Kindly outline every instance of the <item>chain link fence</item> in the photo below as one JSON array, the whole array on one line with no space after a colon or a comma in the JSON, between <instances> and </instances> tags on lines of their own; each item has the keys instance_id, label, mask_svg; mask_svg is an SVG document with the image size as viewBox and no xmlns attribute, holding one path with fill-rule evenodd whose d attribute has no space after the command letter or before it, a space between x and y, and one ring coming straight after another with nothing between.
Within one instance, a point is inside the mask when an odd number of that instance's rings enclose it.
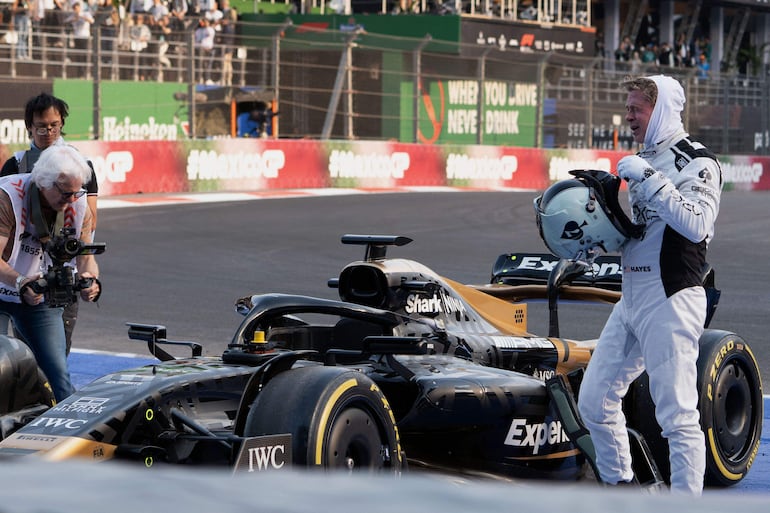
<instances>
[{"instance_id":1,"label":"chain link fence","mask_svg":"<svg viewBox=\"0 0 770 513\"><path fill-rule=\"evenodd\" d=\"M278 137L353 140L393 140L419 143L484 144L554 148L632 149L633 141L624 121L626 93L618 85L627 74L667 73L681 80L687 95L685 123L693 137L721 154L768 154L770 145L768 78L711 72L708 77L699 76L696 68L652 67L639 70L611 60L548 52L530 52L436 40L429 36L419 39L372 34L355 25L333 30L305 24L295 26L288 21L282 24L239 22L234 41L219 39L211 52L197 46L194 28L141 42L131 38L131 26L107 32L96 26L85 47L63 32L38 32L30 36L31 55L24 60L17 57L18 40L4 39L0 46L0 74L21 84L36 79L86 79L98 84L103 81L150 81L183 83L189 90L190 111L194 116L197 92L208 86L258 87L273 91L279 112ZM127 97L124 105L128 111L136 99Z\"/></svg>"}]
</instances>

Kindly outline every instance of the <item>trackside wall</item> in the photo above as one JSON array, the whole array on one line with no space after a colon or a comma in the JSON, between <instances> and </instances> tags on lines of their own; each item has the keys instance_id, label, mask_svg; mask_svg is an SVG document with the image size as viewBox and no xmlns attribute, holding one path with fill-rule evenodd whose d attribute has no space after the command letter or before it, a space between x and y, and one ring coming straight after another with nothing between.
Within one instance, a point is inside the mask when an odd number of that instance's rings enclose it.
<instances>
[{"instance_id":1,"label":"trackside wall","mask_svg":"<svg viewBox=\"0 0 770 513\"><path fill-rule=\"evenodd\" d=\"M586 149L546 149L477 145L429 145L392 142L336 141L224 138L211 140L179 141L73 141L73 145L93 161L99 181L100 197L152 193L251 191L309 188L357 188L384 189L444 186L477 189L513 188L538 190L546 188L551 182L568 177L571 169L587 169L614 170L617 163L627 152ZM770 157L722 155L725 190L770 190ZM4 163L20 145L0 145L0 158Z\"/></svg>"}]
</instances>

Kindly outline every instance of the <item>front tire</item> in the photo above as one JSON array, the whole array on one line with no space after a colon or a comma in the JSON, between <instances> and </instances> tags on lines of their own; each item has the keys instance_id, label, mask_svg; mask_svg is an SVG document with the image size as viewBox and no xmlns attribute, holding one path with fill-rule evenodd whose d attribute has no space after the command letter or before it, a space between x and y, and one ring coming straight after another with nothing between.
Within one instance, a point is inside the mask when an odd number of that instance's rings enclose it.
<instances>
[{"instance_id":1,"label":"front tire","mask_svg":"<svg viewBox=\"0 0 770 513\"><path fill-rule=\"evenodd\" d=\"M374 382L361 372L339 367L308 366L283 372L272 378L255 399L248 414L244 429L244 436L256 436L274 434L292 434L293 465L314 468L391 473L400 473L403 463L397 428L388 401Z\"/></svg>"},{"instance_id":2,"label":"front tire","mask_svg":"<svg viewBox=\"0 0 770 513\"><path fill-rule=\"evenodd\" d=\"M0 334L0 389L2 393L0 397L0 415L11 413L36 405L52 406L56 404L52 389L44 373L38 366L34 355L27 345L18 339ZM0 430L0 439L2 439L2 430Z\"/></svg>"},{"instance_id":3,"label":"front tire","mask_svg":"<svg viewBox=\"0 0 770 513\"><path fill-rule=\"evenodd\" d=\"M734 485L743 479L753 463L759 448L762 430L763 408L763 394L758 364L748 344L736 334L719 330L706 330L701 337L698 362L698 382L700 421L706 440L706 462L705 485L723 487ZM670 477L668 442L661 435L661 429L654 416L654 406L649 393L648 377L645 372L632 386L626 399L628 424L643 435L662 474L668 483Z\"/></svg>"}]
</instances>

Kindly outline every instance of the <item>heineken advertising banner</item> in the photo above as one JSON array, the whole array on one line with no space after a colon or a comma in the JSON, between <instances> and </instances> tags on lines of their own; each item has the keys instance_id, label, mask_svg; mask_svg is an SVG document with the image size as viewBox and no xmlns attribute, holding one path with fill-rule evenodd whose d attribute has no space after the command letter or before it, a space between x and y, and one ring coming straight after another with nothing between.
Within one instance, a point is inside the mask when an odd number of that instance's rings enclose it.
<instances>
[{"instance_id":1,"label":"heineken advertising banner","mask_svg":"<svg viewBox=\"0 0 770 513\"><path fill-rule=\"evenodd\" d=\"M101 83L100 88L101 99L99 139L104 141L177 140L185 138L188 127L188 105L186 101L187 85L177 83L168 83L115 81ZM69 115L66 119L64 133L68 141L93 139L95 135L94 124L94 87L92 81L80 80L57 80L41 82L30 87L22 87L16 82L0 83L6 93L0 100L0 143L18 149L28 147L29 139L24 122L24 107L29 99L43 92L54 95L66 101L69 107ZM200 110L205 113L205 105ZM226 130L230 129L228 120Z\"/></svg>"},{"instance_id":2,"label":"heineken advertising banner","mask_svg":"<svg viewBox=\"0 0 770 513\"><path fill-rule=\"evenodd\" d=\"M536 141L538 90L538 84L489 80L484 81L468 80L425 80L419 88L417 115L418 119L417 142L427 144L435 143L504 145L524 147L533 147ZM400 141L414 140L414 91L412 82L404 82L401 88L401 128Z\"/></svg>"},{"instance_id":3,"label":"heineken advertising banner","mask_svg":"<svg viewBox=\"0 0 770 513\"><path fill-rule=\"evenodd\" d=\"M176 140L184 138L183 126L187 124L187 106L180 94L186 95L187 84L169 83L115 81L100 83L101 99L100 140L107 141L151 140ZM89 81L54 81L54 94L66 100L70 107L70 115L66 121L67 131L73 139L89 139L94 137L94 121L93 84Z\"/></svg>"}]
</instances>

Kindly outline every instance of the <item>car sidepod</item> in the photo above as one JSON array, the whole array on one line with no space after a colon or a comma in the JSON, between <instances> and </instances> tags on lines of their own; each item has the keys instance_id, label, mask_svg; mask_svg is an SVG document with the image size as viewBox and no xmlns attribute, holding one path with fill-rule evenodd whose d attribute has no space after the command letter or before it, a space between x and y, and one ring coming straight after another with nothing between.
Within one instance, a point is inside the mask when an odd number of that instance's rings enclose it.
<instances>
[{"instance_id":1,"label":"car sidepod","mask_svg":"<svg viewBox=\"0 0 770 513\"><path fill-rule=\"evenodd\" d=\"M550 403L543 381L523 374L480 365L472 362L441 355L417 357L400 355L395 358L403 371L411 373L409 383L416 387L416 400L406 415L399 419L398 428L412 468L419 466L439 470L446 468L472 473L477 472L513 477L574 479L582 474L584 458L570 441ZM388 395L387 385L382 384L383 388Z\"/></svg>"}]
</instances>

